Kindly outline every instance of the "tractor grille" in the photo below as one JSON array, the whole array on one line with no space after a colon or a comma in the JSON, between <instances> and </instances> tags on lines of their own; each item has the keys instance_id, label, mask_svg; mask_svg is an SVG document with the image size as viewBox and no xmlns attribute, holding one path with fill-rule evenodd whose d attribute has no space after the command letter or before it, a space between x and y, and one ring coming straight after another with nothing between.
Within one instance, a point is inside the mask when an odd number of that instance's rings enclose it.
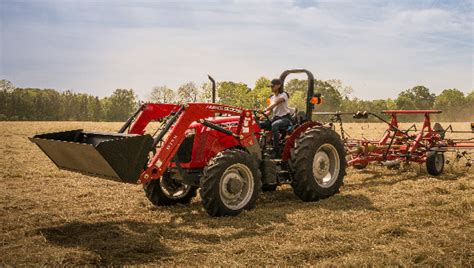
<instances>
[{"instance_id":1,"label":"tractor grille","mask_svg":"<svg viewBox=\"0 0 474 268\"><path fill-rule=\"evenodd\" d=\"M180 146L177 153L179 162L184 163L190 162L192 157L193 147L194 139L195 135L193 133L192 135L188 135Z\"/></svg>"}]
</instances>

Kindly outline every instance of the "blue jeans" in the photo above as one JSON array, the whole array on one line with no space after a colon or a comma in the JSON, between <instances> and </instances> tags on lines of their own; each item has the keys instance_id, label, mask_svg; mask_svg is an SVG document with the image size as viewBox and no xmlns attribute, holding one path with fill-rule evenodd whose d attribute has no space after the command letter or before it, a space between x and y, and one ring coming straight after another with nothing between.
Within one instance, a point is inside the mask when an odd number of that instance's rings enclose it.
<instances>
[{"instance_id":1,"label":"blue jeans","mask_svg":"<svg viewBox=\"0 0 474 268\"><path fill-rule=\"evenodd\" d=\"M289 119L285 117L281 118L279 118L275 120L272 120L271 122L267 120L258 122L260 128L267 130L271 130L273 135L273 145L276 156L280 154L279 141L280 131L282 130L286 130L291 123Z\"/></svg>"}]
</instances>

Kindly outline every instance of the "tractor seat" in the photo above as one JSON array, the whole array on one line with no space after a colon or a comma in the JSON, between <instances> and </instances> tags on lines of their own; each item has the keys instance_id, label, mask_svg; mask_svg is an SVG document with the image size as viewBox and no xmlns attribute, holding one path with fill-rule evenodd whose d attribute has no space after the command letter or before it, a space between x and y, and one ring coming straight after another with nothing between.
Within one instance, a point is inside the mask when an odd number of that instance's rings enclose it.
<instances>
[{"instance_id":1,"label":"tractor seat","mask_svg":"<svg viewBox=\"0 0 474 268\"><path fill-rule=\"evenodd\" d=\"M291 133L294 129L295 125L299 124L298 123L298 109L295 107L289 107L291 116L290 121L290 122L289 126L285 129L281 131L281 132L285 134L285 135Z\"/></svg>"},{"instance_id":2,"label":"tractor seat","mask_svg":"<svg viewBox=\"0 0 474 268\"><path fill-rule=\"evenodd\" d=\"M292 108L294 107L289 107L291 116L291 119L290 120L293 125L295 125L299 123L298 120L298 109L296 107Z\"/></svg>"}]
</instances>

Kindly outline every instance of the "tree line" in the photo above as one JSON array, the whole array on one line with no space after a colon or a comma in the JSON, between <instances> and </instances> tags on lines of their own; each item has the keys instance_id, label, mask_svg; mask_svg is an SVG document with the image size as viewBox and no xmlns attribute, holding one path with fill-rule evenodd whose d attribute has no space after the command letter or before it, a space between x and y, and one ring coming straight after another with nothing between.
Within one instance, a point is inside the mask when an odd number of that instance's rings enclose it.
<instances>
[{"instance_id":1,"label":"tree line","mask_svg":"<svg viewBox=\"0 0 474 268\"><path fill-rule=\"evenodd\" d=\"M55 120L68 121L125 121L143 101L139 100L133 89L116 89L111 96L101 98L87 94L74 92L70 90L60 92L54 89L20 88L16 87L10 82L6 80L0 80L0 120L42 120L51 121ZM315 111L368 111L376 113L389 109L438 109L443 110L442 114L436 116L436 121L474 121L474 90L467 94L457 89L445 89L438 95L431 93L427 87L421 85L401 91L396 99L362 100L352 96L352 88L343 84L340 80L315 80L315 92L320 92L324 97L323 104L316 106ZM270 82L269 78L261 77L256 82L253 88L249 88L245 83L228 81L219 82L217 86L217 102L247 108L262 108L266 106L271 91L268 86ZM165 86L153 87L145 102L174 103L201 102L211 102L212 90L210 83L204 83L198 88L192 81L184 84L175 90ZM290 94L289 104L301 111L305 110L307 84L306 80L293 79L284 85L284 89ZM406 116L400 119L407 121L418 120L412 117ZM349 116L346 121L352 121Z\"/></svg>"},{"instance_id":2,"label":"tree line","mask_svg":"<svg viewBox=\"0 0 474 268\"><path fill-rule=\"evenodd\" d=\"M22 120L68 121L122 121L130 115L137 105L137 100L134 91L130 89L116 89L110 97L101 98L87 94L74 92L70 90L62 92L52 89L24 88L17 88L10 82L6 80L0 80L0 120Z\"/></svg>"}]
</instances>

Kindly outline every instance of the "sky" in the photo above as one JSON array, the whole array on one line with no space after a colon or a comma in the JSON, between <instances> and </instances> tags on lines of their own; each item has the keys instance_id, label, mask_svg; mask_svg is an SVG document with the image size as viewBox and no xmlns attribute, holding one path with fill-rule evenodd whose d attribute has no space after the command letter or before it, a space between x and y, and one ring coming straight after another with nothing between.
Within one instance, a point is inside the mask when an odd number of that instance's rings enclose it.
<instances>
[{"instance_id":1,"label":"sky","mask_svg":"<svg viewBox=\"0 0 474 268\"><path fill-rule=\"evenodd\" d=\"M474 66L473 1L332 1L290 0L268 1L168 1L71 0L43 1L0 0L0 79L7 79L19 87L54 88L60 90L71 90L102 96L110 95L116 88L133 88L142 99L146 98L152 87L166 85L175 89L189 80L201 85L210 73L218 81L235 81L247 83L252 88L259 77L277 78L283 70L293 68L310 69L318 80L339 79L354 89L352 96L363 99L377 99L397 96L399 92L417 85L424 85L437 94L446 88L457 88L467 93L474 89Z\"/></svg>"}]
</instances>

